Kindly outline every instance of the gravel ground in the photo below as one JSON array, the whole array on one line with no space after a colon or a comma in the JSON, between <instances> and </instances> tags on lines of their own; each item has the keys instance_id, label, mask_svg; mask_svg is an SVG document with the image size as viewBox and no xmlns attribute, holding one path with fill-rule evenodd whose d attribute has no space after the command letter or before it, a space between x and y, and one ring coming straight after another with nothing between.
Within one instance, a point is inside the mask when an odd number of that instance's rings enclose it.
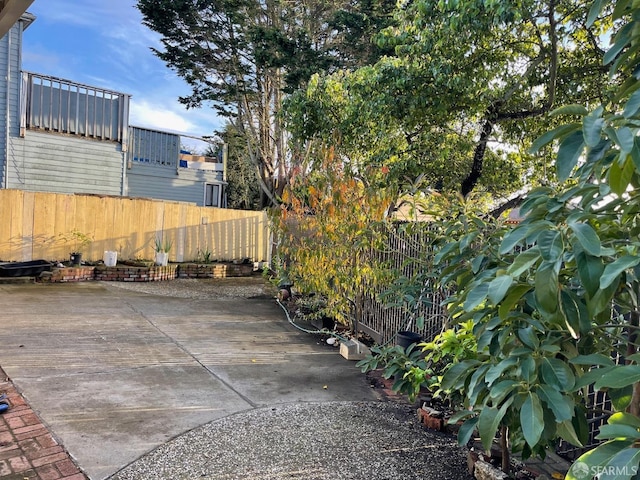
<instances>
[{"instance_id":1,"label":"gravel ground","mask_svg":"<svg viewBox=\"0 0 640 480\"><path fill-rule=\"evenodd\" d=\"M179 298L210 299L230 299L260 297L270 297L275 298L276 288L260 276L256 275L251 277L236 277L216 279L176 279L169 281L139 282L99 282L108 287L124 289L154 295L169 296Z\"/></svg>"},{"instance_id":2,"label":"gravel ground","mask_svg":"<svg viewBox=\"0 0 640 480\"><path fill-rule=\"evenodd\" d=\"M340 403L280 405L233 415L195 429L164 445L112 476L110 480L186 480L199 479L212 480L249 479L256 480L293 479L316 480L464 480L472 479L467 470L465 450L457 446L454 438L427 430L417 424L414 411L408 406L387 402L350 402Z\"/></svg>"}]
</instances>

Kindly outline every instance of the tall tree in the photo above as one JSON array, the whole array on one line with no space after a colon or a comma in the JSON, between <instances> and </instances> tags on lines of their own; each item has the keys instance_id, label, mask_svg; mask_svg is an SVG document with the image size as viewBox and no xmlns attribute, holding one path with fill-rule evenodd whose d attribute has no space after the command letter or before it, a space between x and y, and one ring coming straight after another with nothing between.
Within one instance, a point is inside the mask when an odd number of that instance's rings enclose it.
<instances>
[{"instance_id":1,"label":"tall tree","mask_svg":"<svg viewBox=\"0 0 640 480\"><path fill-rule=\"evenodd\" d=\"M276 204L287 179L287 170L290 164L286 133L278 116L284 95L305 84L312 73L332 70L344 64L359 65L376 55L377 47L364 50L346 50L346 41L357 39L362 43L366 43L371 31L389 23L390 0L375 5L377 10L363 11L350 7L350 2L337 0L307 0L299 2L240 0L139 0L137 6L143 16L143 23L160 34L164 50L154 49L155 53L192 86L192 94L179 100L189 107L195 107L210 101L219 114L229 119L246 140L248 156L256 167L263 196L262 205ZM370 17L376 20L364 22Z\"/></svg>"},{"instance_id":2,"label":"tall tree","mask_svg":"<svg viewBox=\"0 0 640 480\"><path fill-rule=\"evenodd\" d=\"M308 91L291 99L288 106L289 126L299 139L319 138L325 143L340 142L343 154L350 159L387 165L396 179L424 174L432 186L459 191L466 195L478 186L493 192L518 189L537 172L538 178L547 182L545 171L551 159L530 156L525 152L544 125L538 120L555 105L565 103L600 103L607 95L607 83L603 81L601 37L603 21L587 27L586 22L590 1L544 0L478 2L474 0L439 1L418 0L402 2L396 13L397 24L385 30L378 40L381 45L395 50L395 55L352 73L320 78L311 82Z\"/></svg>"},{"instance_id":3,"label":"tall tree","mask_svg":"<svg viewBox=\"0 0 640 480\"><path fill-rule=\"evenodd\" d=\"M227 124L223 132L220 134L227 146L228 155L227 160L227 206L231 208L247 210L256 210L260 208L260 189L255 169L252 164L246 151L246 143L243 138L237 131L233 125Z\"/></svg>"}]
</instances>

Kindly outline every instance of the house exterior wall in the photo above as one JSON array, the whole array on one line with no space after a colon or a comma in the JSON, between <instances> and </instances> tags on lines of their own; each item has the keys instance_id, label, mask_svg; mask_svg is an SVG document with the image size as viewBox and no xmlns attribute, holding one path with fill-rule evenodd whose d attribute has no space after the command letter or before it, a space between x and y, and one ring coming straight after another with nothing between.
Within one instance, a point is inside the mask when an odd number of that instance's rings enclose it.
<instances>
[{"instance_id":1,"label":"house exterior wall","mask_svg":"<svg viewBox=\"0 0 640 480\"><path fill-rule=\"evenodd\" d=\"M88 193L112 195L121 195L123 182L123 155L121 145L115 142L107 142L80 138L53 133L46 133L27 130L24 138L11 137L12 151L19 151L20 155L10 165L8 181L8 188L35 191L62 193Z\"/></svg>"},{"instance_id":2,"label":"house exterior wall","mask_svg":"<svg viewBox=\"0 0 640 480\"><path fill-rule=\"evenodd\" d=\"M193 170L182 168L169 168L151 165L139 164L133 161L132 168L127 171L128 189L128 196L133 197L151 198L193 203L198 206L204 206L205 190L205 183L221 184L221 174L215 171Z\"/></svg>"},{"instance_id":3,"label":"house exterior wall","mask_svg":"<svg viewBox=\"0 0 640 480\"><path fill-rule=\"evenodd\" d=\"M159 199L192 203L198 206L205 206L205 184L222 184L223 174L223 167L221 163L191 162L180 158L180 138L179 134L131 126L129 134L127 178L127 195L131 197Z\"/></svg>"},{"instance_id":4,"label":"house exterior wall","mask_svg":"<svg viewBox=\"0 0 640 480\"><path fill-rule=\"evenodd\" d=\"M79 84L72 81L29 72L21 72L22 35L25 29L36 17L26 13L0 41L0 77L7 80L0 83L0 189L15 189L34 192L71 193L127 196L186 202L200 206L211 205L205 199L214 191L219 194L214 206L223 206L222 197L224 172L222 163L180 161L180 135L173 133L129 126L129 95ZM82 118L83 106L93 107L99 114L91 115L91 108ZM207 185L220 185L207 190Z\"/></svg>"},{"instance_id":5,"label":"house exterior wall","mask_svg":"<svg viewBox=\"0 0 640 480\"><path fill-rule=\"evenodd\" d=\"M20 145L11 145L10 139L19 136L20 87L21 83L20 69L21 65L21 51L22 33L24 29L25 21L19 20L7 34L0 39L0 77L7 80L0 83L0 146L0 187L7 188L7 179L10 174L10 169L12 162L21 153L19 149Z\"/></svg>"}]
</instances>

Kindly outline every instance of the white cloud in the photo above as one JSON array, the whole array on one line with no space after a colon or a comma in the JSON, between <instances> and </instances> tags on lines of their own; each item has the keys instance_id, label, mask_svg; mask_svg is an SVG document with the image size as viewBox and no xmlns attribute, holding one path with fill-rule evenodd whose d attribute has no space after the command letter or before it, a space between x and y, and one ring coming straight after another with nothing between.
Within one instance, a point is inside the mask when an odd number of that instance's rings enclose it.
<instances>
[{"instance_id":1,"label":"white cloud","mask_svg":"<svg viewBox=\"0 0 640 480\"><path fill-rule=\"evenodd\" d=\"M181 114L164 107L160 107L159 104L150 104L147 100L136 101L132 100L130 111L130 124L142 127L169 130L179 132L191 132L196 128L195 124L185 119Z\"/></svg>"}]
</instances>

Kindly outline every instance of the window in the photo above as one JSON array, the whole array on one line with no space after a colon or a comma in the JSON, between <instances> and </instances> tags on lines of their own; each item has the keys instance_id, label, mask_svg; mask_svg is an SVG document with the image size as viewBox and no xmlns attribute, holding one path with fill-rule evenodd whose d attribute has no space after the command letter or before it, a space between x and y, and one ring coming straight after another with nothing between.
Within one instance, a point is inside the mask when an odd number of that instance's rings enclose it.
<instances>
[{"instance_id":1,"label":"window","mask_svg":"<svg viewBox=\"0 0 640 480\"><path fill-rule=\"evenodd\" d=\"M205 206L220 207L220 185L216 184L205 184Z\"/></svg>"}]
</instances>

